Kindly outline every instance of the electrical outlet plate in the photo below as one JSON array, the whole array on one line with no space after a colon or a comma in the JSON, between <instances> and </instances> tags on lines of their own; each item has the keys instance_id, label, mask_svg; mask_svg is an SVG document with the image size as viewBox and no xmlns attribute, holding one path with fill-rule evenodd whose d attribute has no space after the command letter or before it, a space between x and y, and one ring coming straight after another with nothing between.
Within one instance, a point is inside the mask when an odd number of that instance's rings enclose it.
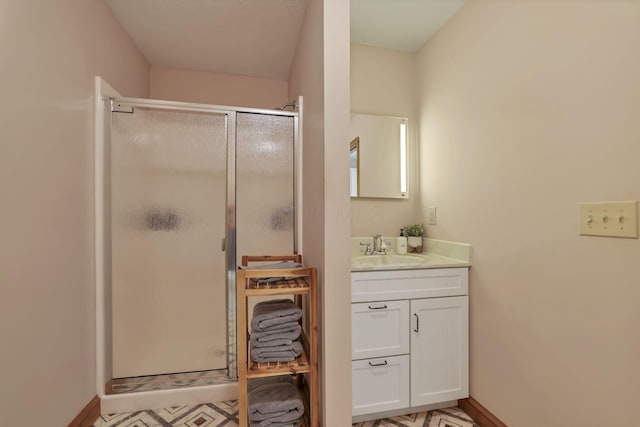
<instances>
[{"instance_id":1,"label":"electrical outlet plate","mask_svg":"<svg viewBox=\"0 0 640 427\"><path fill-rule=\"evenodd\" d=\"M436 225L437 221L436 220L436 207L430 207L427 209L428 217L428 224L431 225Z\"/></svg>"},{"instance_id":2,"label":"electrical outlet plate","mask_svg":"<svg viewBox=\"0 0 640 427\"><path fill-rule=\"evenodd\" d=\"M606 202L580 203L580 235L633 238L638 238L637 215L637 201L624 201L620 202Z\"/></svg>"}]
</instances>

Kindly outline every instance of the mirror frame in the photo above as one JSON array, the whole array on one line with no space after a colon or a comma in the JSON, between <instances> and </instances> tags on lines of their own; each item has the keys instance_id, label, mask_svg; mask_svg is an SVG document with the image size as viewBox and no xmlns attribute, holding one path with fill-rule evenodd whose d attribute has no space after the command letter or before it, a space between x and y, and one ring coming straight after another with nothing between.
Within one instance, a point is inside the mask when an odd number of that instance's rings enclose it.
<instances>
[{"instance_id":1,"label":"mirror frame","mask_svg":"<svg viewBox=\"0 0 640 427\"><path fill-rule=\"evenodd\" d=\"M359 137L355 137L350 143L350 154L355 152L356 158L356 192L355 196L351 194L351 197L360 197L360 154Z\"/></svg>"}]
</instances>

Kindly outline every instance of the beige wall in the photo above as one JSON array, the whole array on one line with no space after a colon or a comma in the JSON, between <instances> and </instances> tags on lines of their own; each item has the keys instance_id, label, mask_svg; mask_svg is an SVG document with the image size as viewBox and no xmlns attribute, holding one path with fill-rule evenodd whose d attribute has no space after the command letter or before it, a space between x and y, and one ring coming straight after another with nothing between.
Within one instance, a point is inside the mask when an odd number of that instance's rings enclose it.
<instances>
[{"instance_id":1,"label":"beige wall","mask_svg":"<svg viewBox=\"0 0 640 427\"><path fill-rule=\"evenodd\" d=\"M351 62L351 111L361 113L405 117L409 119L408 149L409 171L409 199L389 199L351 198L351 231L353 236L369 236L375 234L382 234L386 236L397 236L400 228L411 223L422 222L420 215L420 196L418 176L418 154L417 133L418 126L416 108L415 54L411 53L360 45L352 44L350 56Z\"/></svg>"},{"instance_id":2,"label":"beige wall","mask_svg":"<svg viewBox=\"0 0 640 427\"><path fill-rule=\"evenodd\" d=\"M324 172L325 222L324 245L325 254L324 277L324 299L323 324L326 333L323 356L325 360L325 398L326 426L347 426L351 424L351 332L350 245L349 148L348 143L350 114L349 47L350 43L349 0L324 0L324 93L325 111L324 120L325 136L324 147L325 153Z\"/></svg>"},{"instance_id":3,"label":"beige wall","mask_svg":"<svg viewBox=\"0 0 640 427\"><path fill-rule=\"evenodd\" d=\"M302 148L302 200L298 201L302 204L301 251L305 264L318 267L321 297L321 305L324 301L324 230L324 104L323 82L324 78L323 61L323 0L309 0L289 78L289 92L293 98L303 95ZM324 345L320 344L320 374L325 375L323 353ZM320 336L323 344L326 337L326 330L321 325ZM321 405L324 400L324 383L321 379ZM320 321L324 319L324 310L320 307ZM323 409L321 416L324 421L327 415Z\"/></svg>"},{"instance_id":4,"label":"beige wall","mask_svg":"<svg viewBox=\"0 0 640 427\"><path fill-rule=\"evenodd\" d=\"M438 206L438 225L429 229L432 237L472 243L474 252L470 283L471 319L471 394L507 424L516 427L636 425L638 416L633 409L640 392L640 332L640 269L640 241L578 236L578 202L640 199L640 4L636 1L470 1L419 53L422 186L425 204Z\"/></svg>"},{"instance_id":5,"label":"beige wall","mask_svg":"<svg viewBox=\"0 0 640 427\"><path fill-rule=\"evenodd\" d=\"M156 99L209 104L272 109L277 108L289 102L287 81L258 78L236 75L162 67L153 65L150 71L150 97Z\"/></svg>"},{"instance_id":6,"label":"beige wall","mask_svg":"<svg viewBox=\"0 0 640 427\"><path fill-rule=\"evenodd\" d=\"M0 224L0 328L1 352L0 410L3 425L67 425L96 393L95 340L95 297L93 271L93 103L94 75L100 75L125 96L148 97L148 66L103 1L62 0L31 2L1 0L0 5L0 77L3 99L0 109L0 191L2 197L2 220Z\"/></svg>"},{"instance_id":7,"label":"beige wall","mask_svg":"<svg viewBox=\"0 0 640 427\"><path fill-rule=\"evenodd\" d=\"M350 300L349 281L349 227L350 215L348 191L348 139L349 99L348 67L349 61L349 4L347 0L310 0L308 5L289 80L289 93L293 96L304 95L303 134L303 252L306 264L319 266L321 283L321 335L322 339L320 363L322 392L321 397L323 426L346 426L351 424Z\"/></svg>"}]
</instances>

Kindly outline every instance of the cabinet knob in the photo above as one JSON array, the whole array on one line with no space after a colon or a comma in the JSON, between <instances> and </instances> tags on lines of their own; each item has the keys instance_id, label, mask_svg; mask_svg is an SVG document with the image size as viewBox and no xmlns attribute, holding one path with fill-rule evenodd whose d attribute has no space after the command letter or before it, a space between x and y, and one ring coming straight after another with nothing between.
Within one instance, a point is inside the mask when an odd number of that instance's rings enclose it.
<instances>
[{"instance_id":1,"label":"cabinet knob","mask_svg":"<svg viewBox=\"0 0 640 427\"><path fill-rule=\"evenodd\" d=\"M382 363L376 363L368 362L370 366L375 367L384 366L388 365L388 363L385 359Z\"/></svg>"},{"instance_id":2,"label":"cabinet knob","mask_svg":"<svg viewBox=\"0 0 640 427\"><path fill-rule=\"evenodd\" d=\"M418 314L415 313L413 314L416 318L416 329L415 327L414 332L419 332L419 318Z\"/></svg>"},{"instance_id":3,"label":"cabinet knob","mask_svg":"<svg viewBox=\"0 0 640 427\"><path fill-rule=\"evenodd\" d=\"M372 310L388 309L386 308L388 308L386 304L382 306L373 306L369 305L368 308Z\"/></svg>"}]
</instances>

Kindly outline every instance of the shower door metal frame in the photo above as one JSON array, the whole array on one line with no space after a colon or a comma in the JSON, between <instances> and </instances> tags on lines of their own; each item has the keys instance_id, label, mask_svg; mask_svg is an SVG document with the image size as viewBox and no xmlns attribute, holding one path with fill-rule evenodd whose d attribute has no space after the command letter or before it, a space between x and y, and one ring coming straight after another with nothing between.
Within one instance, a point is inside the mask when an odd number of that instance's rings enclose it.
<instances>
[{"instance_id":1,"label":"shower door metal frame","mask_svg":"<svg viewBox=\"0 0 640 427\"><path fill-rule=\"evenodd\" d=\"M237 141L236 128L237 113L248 113L275 116L287 116L293 118L293 225L293 252L298 254L298 227L297 220L298 212L299 154L299 117L298 112L213 105L137 98L117 97L110 97L111 105L111 114L119 109L125 110L130 107L136 107L182 111L200 112L227 116L225 121L227 168L226 203L225 212L226 230L222 248L225 253L226 275L226 289L227 325L228 329L227 340L227 375L230 381L235 381L238 375L237 358L237 313L236 300L237 286L236 273L237 265L236 242L236 147Z\"/></svg>"}]
</instances>

